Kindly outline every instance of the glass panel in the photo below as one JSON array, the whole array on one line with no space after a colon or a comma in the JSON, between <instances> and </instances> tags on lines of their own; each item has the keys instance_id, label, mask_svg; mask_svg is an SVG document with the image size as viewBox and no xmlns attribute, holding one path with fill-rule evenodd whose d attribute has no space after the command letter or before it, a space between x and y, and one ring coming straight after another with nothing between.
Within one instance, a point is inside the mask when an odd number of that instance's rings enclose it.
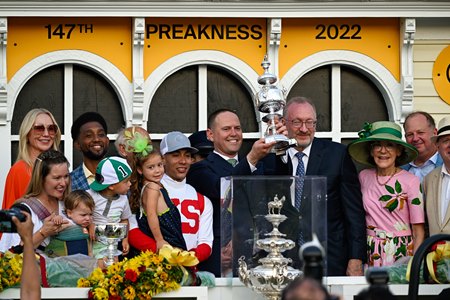
<instances>
[{"instance_id":1,"label":"glass panel","mask_svg":"<svg viewBox=\"0 0 450 300\"><path fill-rule=\"evenodd\" d=\"M356 132L360 130L365 122L371 122L385 120L389 120L387 108L382 95L374 83L367 78L363 74L352 68L341 66L341 126L343 132Z\"/></svg>"},{"instance_id":2,"label":"glass panel","mask_svg":"<svg viewBox=\"0 0 450 300\"><path fill-rule=\"evenodd\" d=\"M261 258L269 257L275 261L282 260L277 253L281 252L285 258L293 259L291 266L298 269L303 269L303 263L299 257L299 241L310 242L315 234L326 253L327 241L327 231L326 178L317 176L305 176L300 211L295 208L292 201L295 197L295 186L300 177L286 176L237 176L221 178L221 197L223 201L221 212L221 239L222 253L231 253L232 266L222 262L222 277L236 276L238 268L238 259L243 257L249 269L261 266L262 262ZM326 269L326 263L324 263L324 274ZM279 232L286 235L280 237Z\"/></svg>"},{"instance_id":3,"label":"glass panel","mask_svg":"<svg viewBox=\"0 0 450 300\"><path fill-rule=\"evenodd\" d=\"M310 99L315 103L317 114L317 131L331 131L331 66L324 66L315 69L302 76L293 86L291 90L289 91L287 99L299 96L305 97Z\"/></svg>"},{"instance_id":4,"label":"glass panel","mask_svg":"<svg viewBox=\"0 0 450 300\"><path fill-rule=\"evenodd\" d=\"M192 132L197 131L198 117L198 66L191 66L182 69L169 76L158 88L151 102L148 119L148 131L151 133L167 133L171 131Z\"/></svg>"},{"instance_id":5,"label":"glass panel","mask_svg":"<svg viewBox=\"0 0 450 300\"><path fill-rule=\"evenodd\" d=\"M208 97L208 115L219 109L227 108L236 111L240 119L242 128L244 132L259 132L255 109L252 101L253 97L245 86L234 76L226 70L212 66L208 66L207 79L207 83L208 89L207 93Z\"/></svg>"}]
</instances>

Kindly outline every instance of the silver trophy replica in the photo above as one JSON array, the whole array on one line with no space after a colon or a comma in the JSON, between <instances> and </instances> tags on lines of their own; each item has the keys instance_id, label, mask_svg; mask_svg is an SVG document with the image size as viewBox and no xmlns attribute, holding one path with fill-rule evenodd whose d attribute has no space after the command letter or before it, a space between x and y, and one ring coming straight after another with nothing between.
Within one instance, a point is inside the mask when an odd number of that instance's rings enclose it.
<instances>
[{"instance_id":1,"label":"silver trophy replica","mask_svg":"<svg viewBox=\"0 0 450 300\"><path fill-rule=\"evenodd\" d=\"M111 266L114 262L114 257L119 255L123 253L117 249L118 242L127 236L128 230L128 224L122 223L108 223L104 224L95 224L95 234L99 241L107 245L108 246L104 253L107 258L105 261L106 266Z\"/></svg>"},{"instance_id":2,"label":"silver trophy replica","mask_svg":"<svg viewBox=\"0 0 450 300\"><path fill-rule=\"evenodd\" d=\"M263 113L268 113L261 120L269 125L265 133L265 142L270 143L276 140L276 143L272 149L272 151L278 155L284 155L287 149L292 146L296 146L297 144L296 140L287 138L285 135L277 134L274 121L277 116L280 120L282 116L279 112L281 110L285 107L286 103L285 96L285 92L283 89L279 89L275 84L277 77L268 71L270 63L266 54L261 65L264 69L264 73L258 77L258 82L261 86L260 90L255 95L255 99L259 111Z\"/></svg>"},{"instance_id":3,"label":"silver trophy replica","mask_svg":"<svg viewBox=\"0 0 450 300\"><path fill-rule=\"evenodd\" d=\"M278 226L288 218L284 215L281 215L280 212L286 197L279 198L276 194L274 199L268 203L268 213L264 218L273 225L273 230L269 233L265 234L266 238L257 240L256 247L269 253L267 256L258 260L260 264L254 268L248 269L244 257L239 258L238 263L239 263L238 272L240 280L248 287L261 294L267 299L274 300L280 299L282 290L292 281L296 278L303 275L302 271L293 268L289 265L293 261L289 258L285 258L281 253L295 247L295 243L291 240L283 238L287 236L279 231Z\"/></svg>"}]
</instances>

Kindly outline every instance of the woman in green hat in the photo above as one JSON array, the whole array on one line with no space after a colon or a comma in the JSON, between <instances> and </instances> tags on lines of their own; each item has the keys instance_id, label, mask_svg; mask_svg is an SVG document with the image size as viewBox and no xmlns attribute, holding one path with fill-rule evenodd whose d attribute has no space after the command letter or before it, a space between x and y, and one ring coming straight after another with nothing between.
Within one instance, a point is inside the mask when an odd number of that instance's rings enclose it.
<instances>
[{"instance_id":1,"label":"woman in green hat","mask_svg":"<svg viewBox=\"0 0 450 300\"><path fill-rule=\"evenodd\" d=\"M368 266L383 266L390 265L400 258L406 256L412 256L424 239L425 233L424 224L425 220L422 195L419 178L398 167L415 159L418 154L416 148L406 143L401 139L402 135L401 128L398 124L386 121L379 121L371 124L367 123L359 133L360 138L349 145L348 150L353 159L358 162L371 167L360 172L359 177L366 216L368 256Z\"/></svg>"}]
</instances>

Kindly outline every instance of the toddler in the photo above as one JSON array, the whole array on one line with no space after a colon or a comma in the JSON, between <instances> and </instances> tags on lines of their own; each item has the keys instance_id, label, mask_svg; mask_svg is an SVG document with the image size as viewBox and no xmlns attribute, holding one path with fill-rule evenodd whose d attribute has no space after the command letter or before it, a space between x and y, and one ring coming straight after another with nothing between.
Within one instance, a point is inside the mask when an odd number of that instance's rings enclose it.
<instances>
[{"instance_id":1,"label":"toddler","mask_svg":"<svg viewBox=\"0 0 450 300\"><path fill-rule=\"evenodd\" d=\"M61 215L55 215L52 220L57 224L62 224L64 218L70 222L64 228L58 235L52 237L50 242L44 251L50 256L63 256L75 254L83 254L92 256L92 249L89 236L88 227L92 222L92 214L95 206L93 198L85 190L77 190L69 193L65 198L63 212L67 218L65 218Z\"/></svg>"}]
</instances>

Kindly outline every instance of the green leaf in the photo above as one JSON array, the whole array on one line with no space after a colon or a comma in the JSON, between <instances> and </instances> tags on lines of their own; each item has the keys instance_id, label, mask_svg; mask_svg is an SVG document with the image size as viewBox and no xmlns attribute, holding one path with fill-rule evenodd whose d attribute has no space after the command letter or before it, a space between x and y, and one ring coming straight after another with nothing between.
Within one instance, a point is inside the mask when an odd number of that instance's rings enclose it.
<instances>
[{"instance_id":1,"label":"green leaf","mask_svg":"<svg viewBox=\"0 0 450 300\"><path fill-rule=\"evenodd\" d=\"M398 237L394 237L394 239L393 239L395 244L398 244Z\"/></svg>"},{"instance_id":2,"label":"green leaf","mask_svg":"<svg viewBox=\"0 0 450 300\"><path fill-rule=\"evenodd\" d=\"M384 202L388 201L393 198L392 195L382 195L379 199L379 201L383 201Z\"/></svg>"},{"instance_id":3,"label":"green leaf","mask_svg":"<svg viewBox=\"0 0 450 300\"><path fill-rule=\"evenodd\" d=\"M420 205L421 203L420 199L418 198L414 198L411 203L415 205Z\"/></svg>"},{"instance_id":4,"label":"green leaf","mask_svg":"<svg viewBox=\"0 0 450 300\"><path fill-rule=\"evenodd\" d=\"M382 257L378 254L374 254L372 257L373 260L377 260L381 258Z\"/></svg>"},{"instance_id":5,"label":"green leaf","mask_svg":"<svg viewBox=\"0 0 450 300\"><path fill-rule=\"evenodd\" d=\"M397 193L397 194L401 194L402 192L402 187L399 181L397 180L396 179L395 185L395 189Z\"/></svg>"},{"instance_id":6,"label":"green leaf","mask_svg":"<svg viewBox=\"0 0 450 300\"><path fill-rule=\"evenodd\" d=\"M392 199L394 200L389 201L385 207L385 208L389 210L389 212L390 212L394 211L397 208L398 204L398 200L396 199Z\"/></svg>"},{"instance_id":7,"label":"green leaf","mask_svg":"<svg viewBox=\"0 0 450 300\"><path fill-rule=\"evenodd\" d=\"M386 190L390 193L393 194L395 193L394 189L390 186L389 185L385 185Z\"/></svg>"}]
</instances>

